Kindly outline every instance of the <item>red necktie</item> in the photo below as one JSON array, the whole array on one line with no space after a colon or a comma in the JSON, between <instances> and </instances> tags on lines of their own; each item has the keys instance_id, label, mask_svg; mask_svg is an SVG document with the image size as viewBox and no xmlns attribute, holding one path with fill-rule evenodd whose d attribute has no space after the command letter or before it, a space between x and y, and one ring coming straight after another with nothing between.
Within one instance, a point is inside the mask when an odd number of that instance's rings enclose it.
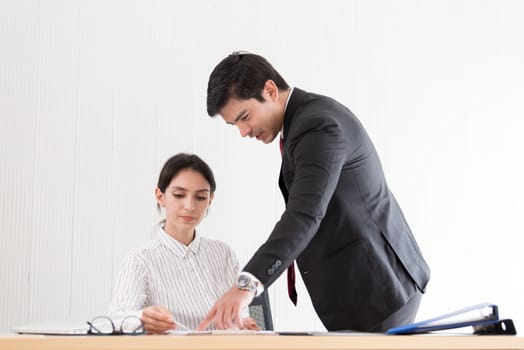
<instances>
[{"instance_id":1,"label":"red necktie","mask_svg":"<svg viewBox=\"0 0 524 350\"><path fill-rule=\"evenodd\" d=\"M288 294L291 300L296 307L297 301L297 294L295 286L295 277L294 262L292 262L292 263L288 268L287 272ZM283 139L284 138L280 137L280 150L282 158L283 156L283 149L284 151Z\"/></svg>"}]
</instances>

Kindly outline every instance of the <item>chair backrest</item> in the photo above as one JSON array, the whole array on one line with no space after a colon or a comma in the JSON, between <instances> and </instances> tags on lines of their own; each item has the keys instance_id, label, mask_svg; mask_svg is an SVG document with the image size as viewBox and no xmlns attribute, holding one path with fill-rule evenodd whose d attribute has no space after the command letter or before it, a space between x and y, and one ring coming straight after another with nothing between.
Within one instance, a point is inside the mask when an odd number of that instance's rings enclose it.
<instances>
[{"instance_id":1,"label":"chair backrest","mask_svg":"<svg viewBox=\"0 0 524 350\"><path fill-rule=\"evenodd\" d=\"M269 296L266 289L262 294L254 298L252 302L249 306L249 312L250 316L254 319L259 327L263 330L273 330L273 325L271 311L270 307Z\"/></svg>"}]
</instances>

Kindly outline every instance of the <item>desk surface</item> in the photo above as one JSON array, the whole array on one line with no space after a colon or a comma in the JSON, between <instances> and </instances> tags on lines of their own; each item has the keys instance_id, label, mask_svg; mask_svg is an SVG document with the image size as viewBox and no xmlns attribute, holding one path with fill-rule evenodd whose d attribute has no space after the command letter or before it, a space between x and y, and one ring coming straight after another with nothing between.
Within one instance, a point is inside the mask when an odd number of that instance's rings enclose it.
<instances>
[{"instance_id":1,"label":"desk surface","mask_svg":"<svg viewBox=\"0 0 524 350\"><path fill-rule=\"evenodd\" d=\"M411 350L419 349L426 350L453 349L462 350L485 349L507 350L512 349L524 350L524 338L515 336L455 336L433 335L401 336L367 335L301 336L243 335L221 335L177 336L166 335L154 336L115 336L111 337L99 336L62 336L0 335L0 350L59 350L63 349L86 350L96 349L101 350L164 350L171 349L184 350L238 350L242 349L257 350L273 349L284 350L340 350L344 349L355 350L398 350L402 349Z\"/></svg>"}]
</instances>

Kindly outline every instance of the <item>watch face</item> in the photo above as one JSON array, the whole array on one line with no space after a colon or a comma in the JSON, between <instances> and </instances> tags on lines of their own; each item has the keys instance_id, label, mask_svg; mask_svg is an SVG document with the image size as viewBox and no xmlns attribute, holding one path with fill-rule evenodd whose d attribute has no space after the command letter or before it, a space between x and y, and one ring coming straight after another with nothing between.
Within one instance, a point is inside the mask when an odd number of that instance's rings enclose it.
<instances>
[{"instance_id":1,"label":"watch face","mask_svg":"<svg viewBox=\"0 0 524 350\"><path fill-rule=\"evenodd\" d=\"M237 285L240 287L245 287L249 284L250 280L249 277L245 276L246 275L242 275L238 277L237 281Z\"/></svg>"}]
</instances>

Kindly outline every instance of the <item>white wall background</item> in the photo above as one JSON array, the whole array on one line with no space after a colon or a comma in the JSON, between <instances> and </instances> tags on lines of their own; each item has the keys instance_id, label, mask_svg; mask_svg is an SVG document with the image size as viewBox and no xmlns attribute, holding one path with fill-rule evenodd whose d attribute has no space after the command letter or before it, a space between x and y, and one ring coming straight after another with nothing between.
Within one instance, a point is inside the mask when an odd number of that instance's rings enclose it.
<instances>
[{"instance_id":1,"label":"white wall background","mask_svg":"<svg viewBox=\"0 0 524 350\"><path fill-rule=\"evenodd\" d=\"M17 324L62 318L87 319L106 311L116 273L124 253L148 240L158 218L153 193L159 171L166 158L179 151L196 152L213 167L219 188L211 212L199 231L232 244L243 265L268 234L284 209L277 185L280 158L277 144L267 146L239 138L237 130L207 116L205 106L207 79L213 67L232 50L246 49L266 56L292 85L337 98L355 112L374 139L390 183L431 266L433 275L420 310L418 320L483 301L499 303L501 316L513 318L519 330L524 330L524 263L522 242L524 207L524 137L524 1L437 0L433 1L303 0L280 1L206 0L198 1L106 0L83 1L0 0L0 333ZM323 330L301 285L297 309L287 300L284 277L270 288L275 327L281 330Z\"/></svg>"}]
</instances>

